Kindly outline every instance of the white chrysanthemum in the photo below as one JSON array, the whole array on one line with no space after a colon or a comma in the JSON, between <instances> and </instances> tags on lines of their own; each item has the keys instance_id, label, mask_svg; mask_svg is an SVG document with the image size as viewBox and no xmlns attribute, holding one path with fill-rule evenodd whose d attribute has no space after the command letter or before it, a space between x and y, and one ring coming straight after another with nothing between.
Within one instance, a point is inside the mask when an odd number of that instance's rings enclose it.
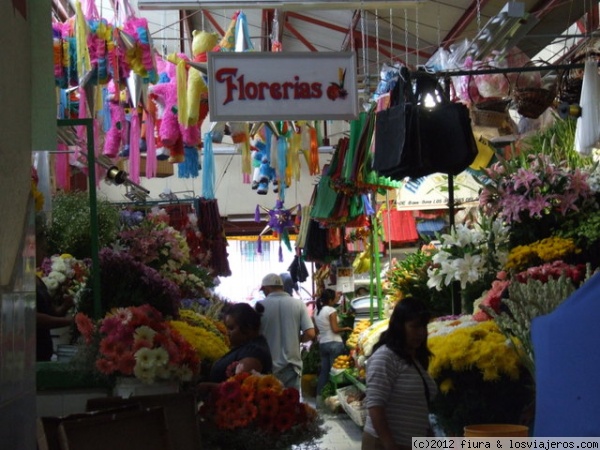
<instances>
[{"instance_id":1,"label":"white chrysanthemum","mask_svg":"<svg viewBox=\"0 0 600 450\"><path fill-rule=\"evenodd\" d=\"M150 384L154 382L156 375L154 368L150 367L145 367L138 363L136 363L133 372L136 377L145 383ZM139 353L139 351L135 354Z\"/></svg>"},{"instance_id":2,"label":"white chrysanthemum","mask_svg":"<svg viewBox=\"0 0 600 450\"><path fill-rule=\"evenodd\" d=\"M187 366L182 366L177 369L177 378L184 382L188 382L192 380L193 376L193 371Z\"/></svg>"},{"instance_id":3,"label":"white chrysanthemum","mask_svg":"<svg viewBox=\"0 0 600 450\"><path fill-rule=\"evenodd\" d=\"M145 326L138 326L134 332L134 340L144 340L150 342L152 342L156 333L156 331L149 327L144 325Z\"/></svg>"},{"instance_id":4,"label":"white chrysanthemum","mask_svg":"<svg viewBox=\"0 0 600 450\"><path fill-rule=\"evenodd\" d=\"M44 277L43 281L51 294L53 292L58 288L59 284L56 278L50 277Z\"/></svg>"},{"instance_id":5,"label":"white chrysanthemum","mask_svg":"<svg viewBox=\"0 0 600 450\"><path fill-rule=\"evenodd\" d=\"M155 363L157 367L162 367L167 365L169 361L169 355L167 351L162 347L159 347L152 350L155 359Z\"/></svg>"},{"instance_id":6,"label":"white chrysanthemum","mask_svg":"<svg viewBox=\"0 0 600 450\"><path fill-rule=\"evenodd\" d=\"M140 366L140 368L155 368L155 358L153 350L145 347L138 350L134 355L136 362L136 367Z\"/></svg>"},{"instance_id":7,"label":"white chrysanthemum","mask_svg":"<svg viewBox=\"0 0 600 450\"><path fill-rule=\"evenodd\" d=\"M65 274L60 272L54 271L48 275L48 278L54 279L59 284L61 284L65 282L66 278Z\"/></svg>"},{"instance_id":8,"label":"white chrysanthemum","mask_svg":"<svg viewBox=\"0 0 600 450\"><path fill-rule=\"evenodd\" d=\"M67 269L66 263L65 265L65 260L59 257L60 258L53 259L51 269L52 267L52 271L60 272L64 273Z\"/></svg>"}]
</instances>

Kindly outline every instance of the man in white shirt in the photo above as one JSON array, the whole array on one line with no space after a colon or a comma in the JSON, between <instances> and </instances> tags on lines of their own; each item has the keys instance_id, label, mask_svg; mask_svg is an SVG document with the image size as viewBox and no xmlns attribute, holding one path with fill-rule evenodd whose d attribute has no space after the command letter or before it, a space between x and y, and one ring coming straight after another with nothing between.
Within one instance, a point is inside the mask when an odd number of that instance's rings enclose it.
<instances>
[{"instance_id":1,"label":"man in white shirt","mask_svg":"<svg viewBox=\"0 0 600 450\"><path fill-rule=\"evenodd\" d=\"M269 273L262 279L261 288L265 295L265 299L257 303L257 311L262 312L261 325L261 332L268 341L273 361L273 374L287 387L293 387L300 390L300 383L302 364L300 343L313 340L316 335L313 322L305 305L301 299L293 297L284 291L282 278L274 273Z\"/></svg>"}]
</instances>

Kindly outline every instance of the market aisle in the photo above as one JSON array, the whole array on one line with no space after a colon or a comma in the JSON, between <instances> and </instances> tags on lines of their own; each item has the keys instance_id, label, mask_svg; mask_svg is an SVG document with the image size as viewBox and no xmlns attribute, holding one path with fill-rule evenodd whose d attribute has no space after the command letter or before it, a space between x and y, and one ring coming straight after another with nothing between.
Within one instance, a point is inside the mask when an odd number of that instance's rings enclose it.
<instances>
[{"instance_id":1,"label":"market aisle","mask_svg":"<svg viewBox=\"0 0 600 450\"><path fill-rule=\"evenodd\" d=\"M319 409L319 414L325 419L325 425L328 429L327 433L319 442L319 450L360 450L361 444L362 429L354 423L350 417L345 412L337 413L332 413ZM315 405L315 397L305 399L305 401L314 407Z\"/></svg>"}]
</instances>

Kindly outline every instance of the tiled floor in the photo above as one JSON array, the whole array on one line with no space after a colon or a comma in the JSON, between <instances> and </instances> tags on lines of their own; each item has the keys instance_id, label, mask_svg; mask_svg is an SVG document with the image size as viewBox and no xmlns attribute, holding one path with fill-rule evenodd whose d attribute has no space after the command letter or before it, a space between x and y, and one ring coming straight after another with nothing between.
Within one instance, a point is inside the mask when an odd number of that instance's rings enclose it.
<instances>
[{"instance_id":1,"label":"tiled floor","mask_svg":"<svg viewBox=\"0 0 600 450\"><path fill-rule=\"evenodd\" d=\"M326 410L319 409L319 414L325 419L325 426L328 430L326 434L319 443L319 450L361 450L362 429L352 421L352 420L345 412L335 413L331 413ZM306 401L314 407L315 398L307 398Z\"/></svg>"}]
</instances>

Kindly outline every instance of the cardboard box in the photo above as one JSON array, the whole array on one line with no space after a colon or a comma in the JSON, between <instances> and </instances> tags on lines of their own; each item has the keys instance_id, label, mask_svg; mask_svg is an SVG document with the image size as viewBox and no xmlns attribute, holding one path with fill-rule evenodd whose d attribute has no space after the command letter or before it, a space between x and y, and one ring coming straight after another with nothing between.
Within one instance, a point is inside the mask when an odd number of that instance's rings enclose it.
<instances>
[{"instance_id":1,"label":"cardboard box","mask_svg":"<svg viewBox=\"0 0 600 450\"><path fill-rule=\"evenodd\" d=\"M201 445L199 427L197 420L196 409L196 401L194 395L187 393L136 396L126 398L116 397L104 397L88 400L86 408L89 411L100 411L110 408L126 405L137 405L143 408L158 407L162 407L164 410L173 450L201 450Z\"/></svg>"},{"instance_id":2,"label":"cardboard box","mask_svg":"<svg viewBox=\"0 0 600 450\"><path fill-rule=\"evenodd\" d=\"M58 427L59 441L62 450L173 450L167 425L165 413L163 408L150 408L142 410L123 412L111 414L103 414L93 415L83 418L62 421Z\"/></svg>"}]
</instances>

